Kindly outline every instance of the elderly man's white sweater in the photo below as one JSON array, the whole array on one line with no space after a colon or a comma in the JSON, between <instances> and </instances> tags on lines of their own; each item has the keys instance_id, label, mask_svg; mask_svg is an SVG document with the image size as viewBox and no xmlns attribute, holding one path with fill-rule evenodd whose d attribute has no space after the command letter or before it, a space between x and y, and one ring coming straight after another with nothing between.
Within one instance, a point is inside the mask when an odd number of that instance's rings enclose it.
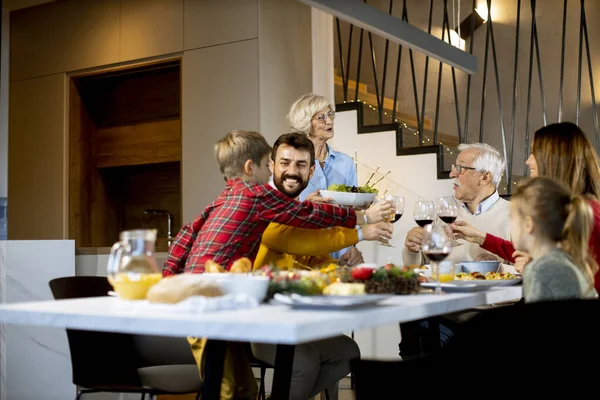
<instances>
[{"instance_id":1,"label":"elderly man's white sweater","mask_svg":"<svg viewBox=\"0 0 600 400\"><path fill-rule=\"evenodd\" d=\"M489 208L478 215L473 215L464 207L459 207L459 212L457 220L463 220L473 225L480 230L510 241L510 229L509 218L510 202L500 198ZM479 245L467 242L463 240L458 240L459 246L456 246L446 260L458 262L475 260L481 253L493 254L481 248ZM404 246L403 253L403 259L404 265L422 265L430 261L420 253L412 253Z\"/></svg>"}]
</instances>

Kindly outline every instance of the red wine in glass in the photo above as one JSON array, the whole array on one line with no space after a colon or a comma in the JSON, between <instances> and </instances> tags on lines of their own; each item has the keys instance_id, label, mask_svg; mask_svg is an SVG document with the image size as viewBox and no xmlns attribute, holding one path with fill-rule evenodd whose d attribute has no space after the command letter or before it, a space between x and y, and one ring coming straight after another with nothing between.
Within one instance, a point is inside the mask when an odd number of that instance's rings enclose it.
<instances>
[{"instance_id":1,"label":"red wine in glass","mask_svg":"<svg viewBox=\"0 0 600 400\"><path fill-rule=\"evenodd\" d=\"M421 227L425 227L427 225L432 224L433 220L431 219L419 219L414 221Z\"/></svg>"},{"instance_id":2,"label":"red wine in glass","mask_svg":"<svg viewBox=\"0 0 600 400\"><path fill-rule=\"evenodd\" d=\"M430 260L437 262L442 261L446 259L450 253L448 252L437 251L434 251L430 252L425 252L425 253Z\"/></svg>"},{"instance_id":3,"label":"red wine in glass","mask_svg":"<svg viewBox=\"0 0 600 400\"><path fill-rule=\"evenodd\" d=\"M393 223L397 222L402 216L404 214L400 213L396 213L394 216L394 218L390 221Z\"/></svg>"},{"instance_id":4,"label":"red wine in glass","mask_svg":"<svg viewBox=\"0 0 600 400\"><path fill-rule=\"evenodd\" d=\"M445 215L444 216L440 216L440 219L447 224L450 224L454 222L457 218L457 216L453 216Z\"/></svg>"}]
</instances>

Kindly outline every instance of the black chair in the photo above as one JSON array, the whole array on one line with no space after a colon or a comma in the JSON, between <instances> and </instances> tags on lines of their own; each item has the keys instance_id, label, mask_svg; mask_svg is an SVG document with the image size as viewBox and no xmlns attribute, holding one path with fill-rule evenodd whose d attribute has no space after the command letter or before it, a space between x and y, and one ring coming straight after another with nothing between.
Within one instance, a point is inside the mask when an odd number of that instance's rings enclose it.
<instances>
[{"instance_id":1,"label":"black chair","mask_svg":"<svg viewBox=\"0 0 600 400\"><path fill-rule=\"evenodd\" d=\"M600 359L600 347L598 343L598 329L600 325L600 300L566 300L518 305L485 311L463 324L446 346L435 353L406 361L354 360L352 364L355 380L356 400L384 397L389 398L405 397L413 393L427 396L442 395L452 392L460 393L460 397L503 396L512 396L516 394L555 395L561 392L568 393L570 397L590 393L597 378L597 366Z\"/></svg>"},{"instance_id":2,"label":"black chair","mask_svg":"<svg viewBox=\"0 0 600 400\"><path fill-rule=\"evenodd\" d=\"M200 398L202 386L196 364L186 340L181 338L172 338L67 329L67 336L70 350L73 379L73 383L78 387L77 400L84 394L98 392L123 392L140 393L143 400L147 393L150 397L161 394L177 394L198 393L196 399ZM48 282L56 300L105 296L112 288L105 277L81 276L58 278Z\"/></svg>"}]
</instances>

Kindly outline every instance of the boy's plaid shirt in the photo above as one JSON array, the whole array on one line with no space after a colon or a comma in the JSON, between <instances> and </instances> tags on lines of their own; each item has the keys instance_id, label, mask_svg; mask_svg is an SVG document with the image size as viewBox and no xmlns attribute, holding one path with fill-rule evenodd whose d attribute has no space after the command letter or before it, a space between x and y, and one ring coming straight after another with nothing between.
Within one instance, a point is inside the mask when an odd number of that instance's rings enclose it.
<instances>
[{"instance_id":1,"label":"boy's plaid shirt","mask_svg":"<svg viewBox=\"0 0 600 400\"><path fill-rule=\"evenodd\" d=\"M229 270L232 263L242 257L248 257L253 263L260 244L262 234L270 222L276 222L297 227L312 228L326 228L334 226L356 227L356 215L353 209L327 204L319 204L306 201L301 204L268 185L236 179L228 182L226 187L214 202L209 206L192 222L184 226L177 235L169 251L169 255L163 267L163 277L186 272L203 273L206 260L213 260Z\"/></svg>"}]
</instances>

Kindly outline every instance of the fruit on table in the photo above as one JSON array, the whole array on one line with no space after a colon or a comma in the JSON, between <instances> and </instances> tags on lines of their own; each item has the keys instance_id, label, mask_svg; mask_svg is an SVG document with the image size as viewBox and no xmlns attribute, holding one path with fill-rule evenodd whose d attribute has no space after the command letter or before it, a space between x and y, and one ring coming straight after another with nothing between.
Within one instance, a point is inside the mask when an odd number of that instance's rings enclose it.
<instances>
[{"instance_id":1,"label":"fruit on table","mask_svg":"<svg viewBox=\"0 0 600 400\"><path fill-rule=\"evenodd\" d=\"M146 295L149 289L156 284L162 279L162 273L132 273L122 272L124 273L119 273L113 276L109 276L108 280L120 298L131 300L142 300L146 298Z\"/></svg>"},{"instance_id":2,"label":"fruit on table","mask_svg":"<svg viewBox=\"0 0 600 400\"><path fill-rule=\"evenodd\" d=\"M373 269L371 268L360 267L356 267L352 269L351 275L353 279L358 280L368 280L373 274Z\"/></svg>"}]
</instances>

